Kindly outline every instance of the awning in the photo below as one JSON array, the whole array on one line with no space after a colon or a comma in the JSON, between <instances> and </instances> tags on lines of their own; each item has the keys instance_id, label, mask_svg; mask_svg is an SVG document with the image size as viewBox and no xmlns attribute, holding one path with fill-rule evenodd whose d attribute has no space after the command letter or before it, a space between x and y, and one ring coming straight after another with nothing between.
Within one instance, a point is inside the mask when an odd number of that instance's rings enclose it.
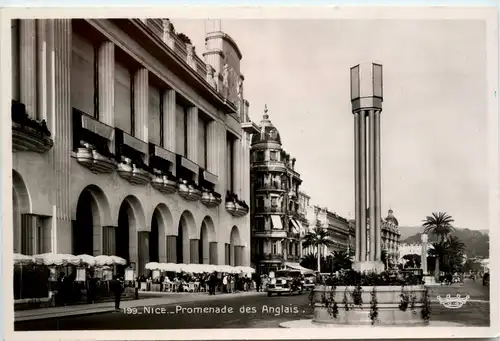
<instances>
[{"instance_id":1,"label":"awning","mask_svg":"<svg viewBox=\"0 0 500 341\"><path fill-rule=\"evenodd\" d=\"M292 223L293 227L294 225L294 230L293 232L297 234L301 233L300 232L300 226L299 226L297 221L295 219L291 219Z\"/></svg>"},{"instance_id":2,"label":"awning","mask_svg":"<svg viewBox=\"0 0 500 341\"><path fill-rule=\"evenodd\" d=\"M274 229L278 229L282 230L283 228L281 220L281 217L277 215L271 215L271 218L273 226Z\"/></svg>"},{"instance_id":3,"label":"awning","mask_svg":"<svg viewBox=\"0 0 500 341\"><path fill-rule=\"evenodd\" d=\"M300 265L299 263L293 263L285 262L285 266L289 268L294 270L298 270L302 272L302 274L313 273L314 273L314 270L308 269L301 266Z\"/></svg>"}]
</instances>

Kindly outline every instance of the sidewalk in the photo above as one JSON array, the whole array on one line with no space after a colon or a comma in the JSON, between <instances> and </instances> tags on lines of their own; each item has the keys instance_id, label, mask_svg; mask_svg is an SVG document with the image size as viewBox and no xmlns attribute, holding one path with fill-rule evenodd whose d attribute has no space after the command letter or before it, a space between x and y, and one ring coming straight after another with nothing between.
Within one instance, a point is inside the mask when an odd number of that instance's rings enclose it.
<instances>
[{"instance_id":1,"label":"sidewalk","mask_svg":"<svg viewBox=\"0 0 500 341\"><path fill-rule=\"evenodd\" d=\"M139 292L139 300L133 300L121 301L120 308L130 308L146 306L154 306L181 303L188 303L200 301L221 300L237 297L267 295L264 292L249 291L251 292L240 292L232 294L225 294L209 295L206 293L173 293L151 292ZM17 311L14 312L14 320L17 322L46 319L73 316L87 315L112 312L114 311L114 302L106 302L102 303L88 304L62 307L57 307Z\"/></svg>"}]
</instances>

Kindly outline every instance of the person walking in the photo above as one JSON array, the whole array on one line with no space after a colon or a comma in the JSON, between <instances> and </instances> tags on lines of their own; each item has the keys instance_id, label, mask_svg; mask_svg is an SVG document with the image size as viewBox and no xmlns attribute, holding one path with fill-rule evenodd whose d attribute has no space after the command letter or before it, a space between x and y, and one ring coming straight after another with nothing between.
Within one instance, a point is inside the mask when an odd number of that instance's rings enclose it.
<instances>
[{"instance_id":1,"label":"person walking","mask_svg":"<svg viewBox=\"0 0 500 341\"><path fill-rule=\"evenodd\" d=\"M261 286L261 277L262 276L259 275L255 276L256 290L258 292L260 292Z\"/></svg>"},{"instance_id":2,"label":"person walking","mask_svg":"<svg viewBox=\"0 0 500 341\"><path fill-rule=\"evenodd\" d=\"M229 288L228 287L228 276L225 274L224 273L222 282L223 286L223 292L227 293Z\"/></svg>"},{"instance_id":3,"label":"person walking","mask_svg":"<svg viewBox=\"0 0 500 341\"><path fill-rule=\"evenodd\" d=\"M123 290L123 285L119 277L117 276L115 276L115 278L112 283L112 287L111 289L114 294L115 302L115 309L116 311L120 311L120 305L121 297Z\"/></svg>"}]
</instances>

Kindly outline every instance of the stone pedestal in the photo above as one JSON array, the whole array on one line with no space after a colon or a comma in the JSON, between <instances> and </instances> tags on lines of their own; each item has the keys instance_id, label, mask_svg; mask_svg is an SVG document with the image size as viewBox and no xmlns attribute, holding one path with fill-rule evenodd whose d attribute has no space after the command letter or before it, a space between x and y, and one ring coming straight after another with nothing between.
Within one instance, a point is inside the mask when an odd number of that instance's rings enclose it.
<instances>
[{"instance_id":1,"label":"stone pedestal","mask_svg":"<svg viewBox=\"0 0 500 341\"><path fill-rule=\"evenodd\" d=\"M383 262L381 261L365 261L363 262L354 262L352 265L352 269L358 272L373 272L380 273L386 270Z\"/></svg>"}]
</instances>

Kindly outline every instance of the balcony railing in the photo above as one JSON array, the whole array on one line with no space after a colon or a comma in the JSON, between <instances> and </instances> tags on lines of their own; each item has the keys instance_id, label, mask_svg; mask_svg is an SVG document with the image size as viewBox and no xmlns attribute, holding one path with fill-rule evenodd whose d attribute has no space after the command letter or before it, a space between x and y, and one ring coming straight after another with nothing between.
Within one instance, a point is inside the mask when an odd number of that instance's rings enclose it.
<instances>
[{"instance_id":1,"label":"balcony railing","mask_svg":"<svg viewBox=\"0 0 500 341\"><path fill-rule=\"evenodd\" d=\"M12 121L12 145L13 151L28 151L40 153L44 153L52 148L53 144L53 141L51 137L51 133L46 124L45 120L40 121L30 118L26 112L26 108L25 105L17 101L12 101L11 113Z\"/></svg>"},{"instance_id":2,"label":"balcony railing","mask_svg":"<svg viewBox=\"0 0 500 341\"><path fill-rule=\"evenodd\" d=\"M284 258L282 254L269 253L265 253L262 257L263 260L267 260L282 261L284 260Z\"/></svg>"},{"instance_id":3,"label":"balcony railing","mask_svg":"<svg viewBox=\"0 0 500 341\"><path fill-rule=\"evenodd\" d=\"M254 230L254 235L255 237L268 238L286 238L288 233L284 230L270 229L266 230Z\"/></svg>"}]
</instances>

